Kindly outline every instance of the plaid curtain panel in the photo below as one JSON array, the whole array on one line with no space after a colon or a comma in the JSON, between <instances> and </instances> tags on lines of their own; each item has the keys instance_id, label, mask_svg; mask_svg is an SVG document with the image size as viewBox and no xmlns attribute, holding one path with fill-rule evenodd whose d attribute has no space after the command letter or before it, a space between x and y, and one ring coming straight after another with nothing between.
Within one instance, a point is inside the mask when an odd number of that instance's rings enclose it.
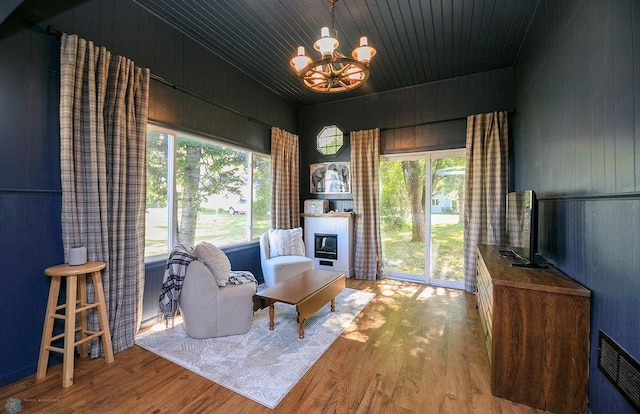
<instances>
[{"instance_id":1,"label":"plaid curtain panel","mask_svg":"<svg viewBox=\"0 0 640 414\"><path fill-rule=\"evenodd\" d=\"M508 167L508 121L506 112L495 112L486 114L472 115L467 118L465 203L464 210L464 259L465 291L474 293L476 289L476 244L498 245L503 243L505 220Z\"/></svg>"},{"instance_id":2,"label":"plaid curtain panel","mask_svg":"<svg viewBox=\"0 0 640 414\"><path fill-rule=\"evenodd\" d=\"M300 227L299 196L299 149L298 136L275 127L272 130L271 152L272 158L272 194L271 225L273 229L290 229Z\"/></svg>"},{"instance_id":3,"label":"plaid curtain panel","mask_svg":"<svg viewBox=\"0 0 640 414\"><path fill-rule=\"evenodd\" d=\"M65 259L68 259L69 247L86 244L89 261L102 261L107 264L102 276L114 352L118 352L133 346L135 332L139 329L144 278L144 237L146 182L146 128L148 113L149 70L135 67L133 61L113 55L103 47L98 47L76 35L63 34L61 41L60 127L61 141L62 228ZM92 358L102 354L100 341L94 340L90 345ZM95 313L89 315L89 329L98 330L98 319ZM93 301L93 288L88 286L88 298Z\"/></svg>"},{"instance_id":4,"label":"plaid curtain panel","mask_svg":"<svg viewBox=\"0 0 640 414\"><path fill-rule=\"evenodd\" d=\"M380 229L379 204L379 129L359 131L350 133L351 147L352 191L353 195L354 210L356 214L354 230L355 235L354 264L355 279L361 279L374 280L383 277L382 248Z\"/></svg>"}]
</instances>

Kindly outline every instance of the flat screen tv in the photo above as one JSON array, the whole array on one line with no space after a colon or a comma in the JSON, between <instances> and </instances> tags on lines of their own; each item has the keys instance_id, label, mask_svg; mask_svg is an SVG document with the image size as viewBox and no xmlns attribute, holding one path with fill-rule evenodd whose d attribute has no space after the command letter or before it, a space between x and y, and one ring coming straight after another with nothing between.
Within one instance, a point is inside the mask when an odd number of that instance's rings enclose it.
<instances>
[{"instance_id":1,"label":"flat screen tv","mask_svg":"<svg viewBox=\"0 0 640 414\"><path fill-rule=\"evenodd\" d=\"M537 250L537 201L535 192L532 190L513 192L507 193L506 218L507 247L523 262L513 264L514 266L533 267L541 267L535 261Z\"/></svg>"}]
</instances>

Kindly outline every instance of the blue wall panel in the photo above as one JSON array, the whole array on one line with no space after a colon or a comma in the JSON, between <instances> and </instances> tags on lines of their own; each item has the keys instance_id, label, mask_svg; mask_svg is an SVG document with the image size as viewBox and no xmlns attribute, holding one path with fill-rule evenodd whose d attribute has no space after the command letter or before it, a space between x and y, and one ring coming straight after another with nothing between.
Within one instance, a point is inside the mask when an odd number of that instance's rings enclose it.
<instances>
[{"instance_id":1,"label":"blue wall panel","mask_svg":"<svg viewBox=\"0 0 640 414\"><path fill-rule=\"evenodd\" d=\"M640 197L610 198L540 200L540 238L541 252L546 258L592 291L591 354L589 397L592 412L633 412L628 405L597 367L598 333L601 329L615 340L628 352L637 359L640 355L640 318L635 317L638 313L638 293L640 289L640 233Z\"/></svg>"},{"instance_id":2,"label":"blue wall panel","mask_svg":"<svg viewBox=\"0 0 640 414\"><path fill-rule=\"evenodd\" d=\"M49 287L49 278L44 275L44 269L63 262L60 221L61 207L61 193L54 191L0 191L0 258L6 267L0 274L0 301L2 305L0 315L0 325L2 329L2 341L0 341L0 384L7 383L35 372L37 363Z\"/></svg>"},{"instance_id":3,"label":"blue wall panel","mask_svg":"<svg viewBox=\"0 0 640 414\"><path fill-rule=\"evenodd\" d=\"M512 118L514 186L516 190L531 188L537 191L540 201L540 231L539 250L552 263L592 291L591 350L589 392L589 407L592 412L633 412L629 404L597 368L597 331L602 330L636 358L640 359L640 256L640 193L638 172L640 139L640 91L637 80L640 73L640 49L636 42L640 35L640 4L636 1L618 1L592 0L584 2L546 0L541 2L517 60L515 70L516 115Z\"/></svg>"}]
</instances>

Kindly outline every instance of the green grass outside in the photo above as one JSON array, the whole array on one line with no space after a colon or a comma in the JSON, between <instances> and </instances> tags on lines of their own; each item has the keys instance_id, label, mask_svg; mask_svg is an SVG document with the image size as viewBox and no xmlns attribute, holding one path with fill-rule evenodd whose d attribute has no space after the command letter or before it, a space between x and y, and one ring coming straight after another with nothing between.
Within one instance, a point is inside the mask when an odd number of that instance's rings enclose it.
<instances>
[{"instance_id":1,"label":"green grass outside","mask_svg":"<svg viewBox=\"0 0 640 414\"><path fill-rule=\"evenodd\" d=\"M399 272L420 275L424 275L424 254L425 246L424 242L411 242L411 230L410 223L405 223L401 225L385 225L382 232L383 236L383 255L386 272ZM457 281L463 281L463 224L461 222L454 224L432 224L432 278Z\"/></svg>"},{"instance_id":2,"label":"green grass outside","mask_svg":"<svg viewBox=\"0 0 640 414\"><path fill-rule=\"evenodd\" d=\"M221 212L217 214L215 212L205 211L198 214L197 227L194 245L204 241L220 246L244 242L247 240L246 234L248 225L248 216L239 214L231 215L226 212ZM167 226L165 221L164 223L148 226L153 231L148 231L145 248L145 256L149 256L166 253L167 238ZM253 233L252 238L256 238L269 229L271 225L270 217L268 215L263 219L254 219Z\"/></svg>"}]
</instances>

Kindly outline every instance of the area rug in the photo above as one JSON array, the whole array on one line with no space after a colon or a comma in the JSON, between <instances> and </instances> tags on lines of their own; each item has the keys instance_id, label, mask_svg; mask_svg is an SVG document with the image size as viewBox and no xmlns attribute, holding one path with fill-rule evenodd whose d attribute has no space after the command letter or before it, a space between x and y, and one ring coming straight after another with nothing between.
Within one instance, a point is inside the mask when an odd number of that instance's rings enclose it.
<instances>
[{"instance_id":1,"label":"area rug","mask_svg":"<svg viewBox=\"0 0 640 414\"><path fill-rule=\"evenodd\" d=\"M335 312L330 312L330 304L326 305L305 323L305 339L298 339L299 326L296 320L297 314L294 306L279 303L275 303L275 329L270 332L268 308L255 312L249 332L243 335L204 339L193 339L186 334L180 320L176 319L174 328L165 329L163 323L136 337L136 344L210 380L270 408L274 408L330 346L341 333L356 317L375 295L347 288L336 297Z\"/></svg>"}]
</instances>

